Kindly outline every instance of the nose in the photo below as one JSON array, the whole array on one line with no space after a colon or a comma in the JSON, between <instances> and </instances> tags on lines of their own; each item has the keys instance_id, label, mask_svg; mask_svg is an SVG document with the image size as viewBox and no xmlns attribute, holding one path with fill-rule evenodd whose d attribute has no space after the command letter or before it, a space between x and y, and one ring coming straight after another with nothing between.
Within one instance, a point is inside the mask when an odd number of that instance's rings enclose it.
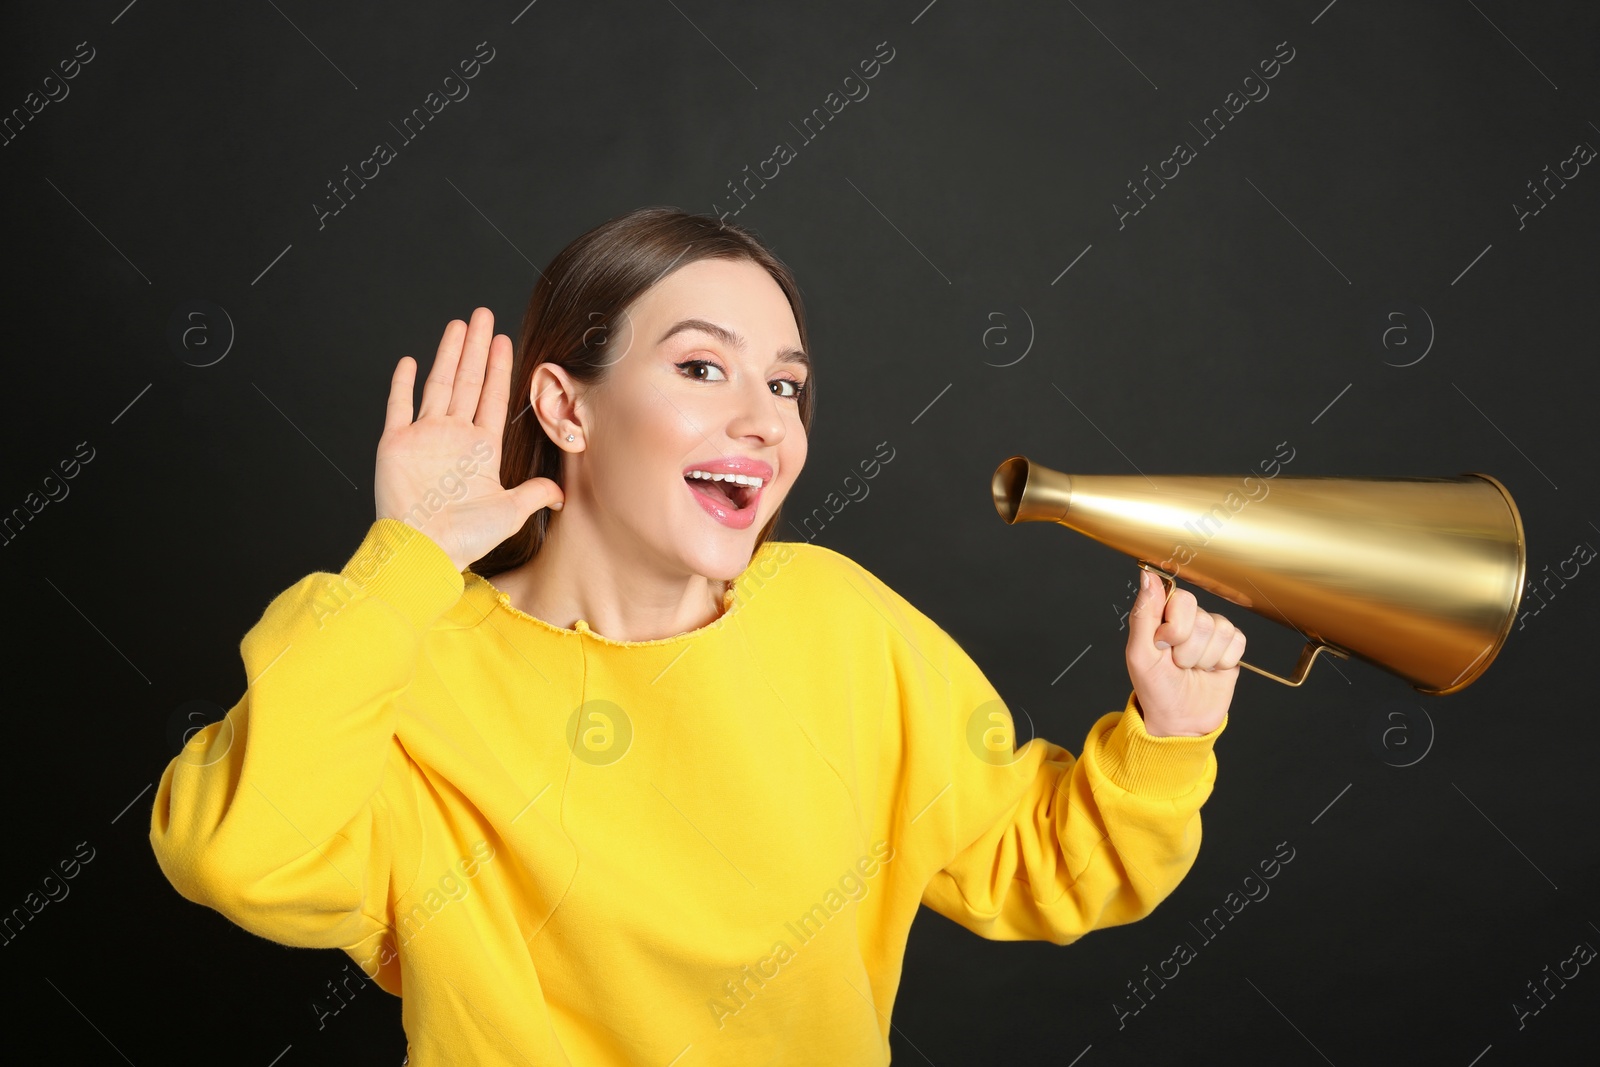
<instances>
[{"instance_id":1,"label":"nose","mask_svg":"<svg viewBox=\"0 0 1600 1067\"><path fill-rule=\"evenodd\" d=\"M783 439L786 431L780 404L795 402L772 394L768 381L752 376L747 376L743 387L735 392L737 405L728 427L728 433L733 439L756 438L766 445L775 445Z\"/></svg>"}]
</instances>

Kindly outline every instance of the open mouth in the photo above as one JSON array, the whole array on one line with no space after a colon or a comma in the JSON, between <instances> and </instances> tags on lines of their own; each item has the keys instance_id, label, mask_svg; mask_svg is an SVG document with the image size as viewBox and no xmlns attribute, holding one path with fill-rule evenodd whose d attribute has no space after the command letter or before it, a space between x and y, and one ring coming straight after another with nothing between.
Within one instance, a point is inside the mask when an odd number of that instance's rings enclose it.
<instances>
[{"instance_id":1,"label":"open mouth","mask_svg":"<svg viewBox=\"0 0 1600 1067\"><path fill-rule=\"evenodd\" d=\"M703 493L718 503L732 510L743 510L752 503L759 492L759 488L730 481L686 475L684 479L693 489Z\"/></svg>"}]
</instances>

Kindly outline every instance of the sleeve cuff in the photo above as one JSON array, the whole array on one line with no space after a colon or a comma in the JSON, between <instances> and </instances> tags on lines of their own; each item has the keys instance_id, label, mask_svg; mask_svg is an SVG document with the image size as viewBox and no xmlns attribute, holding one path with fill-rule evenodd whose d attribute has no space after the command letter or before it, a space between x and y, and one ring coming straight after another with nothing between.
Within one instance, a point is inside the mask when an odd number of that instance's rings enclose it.
<instances>
[{"instance_id":1,"label":"sleeve cuff","mask_svg":"<svg viewBox=\"0 0 1600 1067\"><path fill-rule=\"evenodd\" d=\"M406 619L419 633L427 630L434 621L461 598L466 580L443 549L429 537L398 519L382 518L373 522L359 547L339 573L346 592L381 599Z\"/></svg>"},{"instance_id":2,"label":"sleeve cuff","mask_svg":"<svg viewBox=\"0 0 1600 1067\"><path fill-rule=\"evenodd\" d=\"M1145 731L1142 715L1136 704L1136 693L1131 691L1125 707L1114 726L1099 733L1096 752L1101 769L1110 780L1127 791L1151 796L1171 798L1186 793L1206 774L1214 759L1213 744L1229 722L1227 716L1209 733L1197 736L1152 736Z\"/></svg>"}]
</instances>

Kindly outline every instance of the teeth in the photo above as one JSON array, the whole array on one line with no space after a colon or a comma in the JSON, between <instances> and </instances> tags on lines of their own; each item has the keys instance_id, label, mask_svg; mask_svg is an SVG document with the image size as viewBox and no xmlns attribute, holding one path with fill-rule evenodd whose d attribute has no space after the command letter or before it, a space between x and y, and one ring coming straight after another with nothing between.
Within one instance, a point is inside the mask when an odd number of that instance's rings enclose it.
<instances>
[{"instance_id":1,"label":"teeth","mask_svg":"<svg viewBox=\"0 0 1600 1067\"><path fill-rule=\"evenodd\" d=\"M764 484L763 479L753 476L734 474L713 473L697 470L687 472L687 477L705 480L724 481L759 488Z\"/></svg>"}]
</instances>

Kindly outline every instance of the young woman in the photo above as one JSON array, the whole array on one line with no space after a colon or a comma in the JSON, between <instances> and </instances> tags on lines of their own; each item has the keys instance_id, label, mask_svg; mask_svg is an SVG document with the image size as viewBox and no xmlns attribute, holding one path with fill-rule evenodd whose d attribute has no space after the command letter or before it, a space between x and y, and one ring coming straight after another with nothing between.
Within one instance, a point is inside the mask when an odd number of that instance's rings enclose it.
<instances>
[{"instance_id":1,"label":"young woman","mask_svg":"<svg viewBox=\"0 0 1600 1067\"><path fill-rule=\"evenodd\" d=\"M1131 613L1126 659L1134 692L1090 728L1079 757L1041 738L1013 750L1012 719L991 683L947 633L855 561L814 543L769 540L805 458L816 386L799 291L789 271L751 234L708 217L650 207L598 225L558 254L536 284L524 323L514 388L512 346L483 308L446 326L413 419L414 360L396 366L376 462L376 520L342 570L310 574L276 597L240 644L249 685L225 718L200 730L162 775L150 838L163 871L182 894L283 945L342 948L402 1004L412 1067L458 1064L883 1064L908 930L921 904L990 939L1068 941L1148 914L1192 867L1245 637L1224 619L1149 582Z\"/></svg>"}]
</instances>

